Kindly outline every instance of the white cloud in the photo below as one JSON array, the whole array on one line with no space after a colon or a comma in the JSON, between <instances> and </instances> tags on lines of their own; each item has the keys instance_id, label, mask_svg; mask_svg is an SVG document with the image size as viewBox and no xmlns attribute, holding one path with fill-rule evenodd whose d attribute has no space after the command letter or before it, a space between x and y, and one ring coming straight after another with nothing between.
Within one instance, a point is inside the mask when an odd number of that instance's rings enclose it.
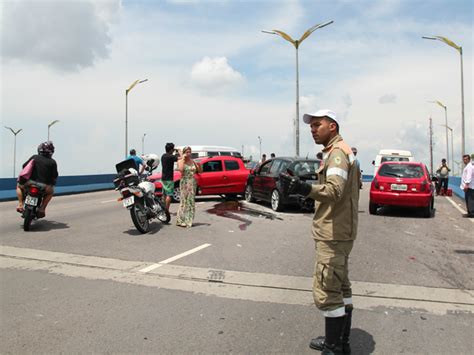
<instances>
[{"instance_id":1,"label":"white cloud","mask_svg":"<svg viewBox=\"0 0 474 355\"><path fill-rule=\"evenodd\" d=\"M394 94L387 94L382 96L381 96L378 101L381 105L382 104L396 103L397 99L397 96Z\"/></svg>"},{"instance_id":2,"label":"white cloud","mask_svg":"<svg viewBox=\"0 0 474 355\"><path fill-rule=\"evenodd\" d=\"M99 59L109 57L108 47L112 40L109 34L109 22L116 20L120 9L120 0L110 0L96 2L85 0L83 1L12 1L4 2L2 6L2 28L1 32L2 52L2 59L6 61L18 61L35 64L40 64L64 71L73 71L92 66Z\"/></svg>"},{"instance_id":3,"label":"white cloud","mask_svg":"<svg viewBox=\"0 0 474 355\"><path fill-rule=\"evenodd\" d=\"M226 57L216 57L212 58L208 57L204 57L202 60L194 64L191 71L191 80L194 85L207 92L214 93L222 92L239 86L244 80L243 76L229 65Z\"/></svg>"}]
</instances>

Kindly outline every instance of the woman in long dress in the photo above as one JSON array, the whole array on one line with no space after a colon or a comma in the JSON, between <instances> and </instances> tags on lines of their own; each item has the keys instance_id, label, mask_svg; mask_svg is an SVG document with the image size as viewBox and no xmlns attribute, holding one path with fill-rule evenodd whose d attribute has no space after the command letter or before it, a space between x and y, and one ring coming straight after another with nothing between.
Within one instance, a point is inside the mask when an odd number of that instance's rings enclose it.
<instances>
[{"instance_id":1,"label":"woman in long dress","mask_svg":"<svg viewBox=\"0 0 474 355\"><path fill-rule=\"evenodd\" d=\"M177 225L183 227L192 227L195 211L195 197L197 185L194 176L195 173L202 173L202 166L191 159L191 148L187 146L183 148L182 157L178 162L178 169L181 173L180 188L180 205L177 214Z\"/></svg>"}]
</instances>

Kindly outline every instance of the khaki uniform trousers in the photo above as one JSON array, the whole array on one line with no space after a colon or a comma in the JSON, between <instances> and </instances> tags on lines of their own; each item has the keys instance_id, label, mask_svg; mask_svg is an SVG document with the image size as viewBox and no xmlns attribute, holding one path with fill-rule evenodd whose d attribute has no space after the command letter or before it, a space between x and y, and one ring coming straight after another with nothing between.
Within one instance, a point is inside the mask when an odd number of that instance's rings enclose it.
<instances>
[{"instance_id":1,"label":"khaki uniform trousers","mask_svg":"<svg viewBox=\"0 0 474 355\"><path fill-rule=\"evenodd\" d=\"M352 298L352 293L351 284L349 280L348 261L349 255L353 247L353 241L324 241L316 240L316 261L313 279L313 294L315 305L322 311L332 311L344 306L344 298Z\"/></svg>"}]
</instances>

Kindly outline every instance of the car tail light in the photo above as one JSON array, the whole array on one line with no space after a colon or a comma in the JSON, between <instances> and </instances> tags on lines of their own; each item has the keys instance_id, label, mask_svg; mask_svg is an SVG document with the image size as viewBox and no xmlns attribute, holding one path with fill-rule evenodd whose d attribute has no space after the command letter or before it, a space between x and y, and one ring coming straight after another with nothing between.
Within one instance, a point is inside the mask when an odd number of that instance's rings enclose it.
<instances>
[{"instance_id":1,"label":"car tail light","mask_svg":"<svg viewBox=\"0 0 474 355\"><path fill-rule=\"evenodd\" d=\"M37 187L33 186L31 186L29 192L31 195L36 196L38 195L39 191L39 189Z\"/></svg>"},{"instance_id":2,"label":"car tail light","mask_svg":"<svg viewBox=\"0 0 474 355\"><path fill-rule=\"evenodd\" d=\"M127 197L131 196L131 194L129 190L123 190L121 193L124 198L128 198Z\"/></svg>"},{"instance_id":3,"label":"car tail light","mask_svg":"<svg viewBox=\"0 0 474 355\"><path fill-rule=\"evenodd\" d=\"M377 179L375 177L372 183L375 189L379 189L380 186Z\"/></svg>"}]
</instances>

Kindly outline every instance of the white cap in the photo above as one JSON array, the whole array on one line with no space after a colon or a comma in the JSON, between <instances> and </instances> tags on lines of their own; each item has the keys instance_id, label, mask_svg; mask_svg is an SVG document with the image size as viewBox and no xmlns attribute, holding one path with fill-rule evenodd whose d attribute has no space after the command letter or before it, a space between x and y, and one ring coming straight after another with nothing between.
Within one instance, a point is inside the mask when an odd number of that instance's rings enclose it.
<instances>
[{"instance_id":1,"label":"white cap","mask_svg":"<svg viewBox=\"0 0 474 355\"><path fill-rule=\"evenodd\" d=\"M327 117L337 122L337 117L335 112L328 109L321 109L314 113L310 113L304 114L303 119L304 123L308 124L310 123L312 118L318 118Z\"/></svg>"}]
</instances>

